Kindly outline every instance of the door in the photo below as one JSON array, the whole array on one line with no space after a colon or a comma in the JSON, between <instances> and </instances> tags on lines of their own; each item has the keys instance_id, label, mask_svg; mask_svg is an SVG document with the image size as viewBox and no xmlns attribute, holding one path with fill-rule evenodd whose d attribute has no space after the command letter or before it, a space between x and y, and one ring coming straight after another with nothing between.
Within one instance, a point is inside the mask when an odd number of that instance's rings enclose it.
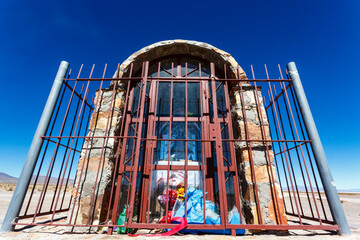
<instances>
[{"instance_id":1,"label":"door","mask_svg":"<svg viewBox=\"0 0 360 240\"><path fill-rule=\"evenodd\" d=\"M165 227L169 222L167 216L171 212L173 216L181 216L186 218L190 224L196 224L198 228L203 229L208 227L221 229L225 229L227 225L232 223L228 216L230 212L240 211L240 198L234 146L232 141L233 137L228 90L228 84L226 80L226 65L223 71L217 70L214 64L198 59L190 58L186 56L177 56L172 58L162 59L153 63L145 62L142 68L140 81L131 80L127 99L125 119L119 164L117 186L113 211L113 222L117 224L117 218L122 212L126 213L127 219L126 225L130 228L138 228L145 227L156 228Z\"/></svg>"}]
</instances>

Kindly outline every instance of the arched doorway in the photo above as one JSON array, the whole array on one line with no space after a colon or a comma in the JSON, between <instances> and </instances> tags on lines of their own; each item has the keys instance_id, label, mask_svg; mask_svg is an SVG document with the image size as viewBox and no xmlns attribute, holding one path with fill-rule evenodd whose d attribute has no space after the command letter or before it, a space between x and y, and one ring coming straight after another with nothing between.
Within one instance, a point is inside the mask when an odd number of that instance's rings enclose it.
<instances>
[{"instance_id":1,"label":"arched doorway","mask_svg":"<svg viewBox=\"0 0 360 240\"><path fill-rule=\"evenodd\" d=\"M120 213L126 212L128 219L132 219L128 227L153 227L169 213L187 218L191 223L202 224L206 225L211 217L220 229L225 229L227 224L240 224L240 198L237 168L234 145L232 141L226 141L233 138L228 84L225 80L231 70L226 64L218 66L207 60L187 55L171 55L143 63L143 67L135 73L135 77L140 74L142 80L129 82L128 88L130 92L126 108L124 135L117 182L122 184L117 185L113 215L113 220L117 219ZM203 202L195 217L186 216L190 192L196 192ZM228 212L239 214L238 221L232 222ZM169 220L165 217L165 224ZM134 73L129 72L129 77Z\"/></svg>"}]
</instances>

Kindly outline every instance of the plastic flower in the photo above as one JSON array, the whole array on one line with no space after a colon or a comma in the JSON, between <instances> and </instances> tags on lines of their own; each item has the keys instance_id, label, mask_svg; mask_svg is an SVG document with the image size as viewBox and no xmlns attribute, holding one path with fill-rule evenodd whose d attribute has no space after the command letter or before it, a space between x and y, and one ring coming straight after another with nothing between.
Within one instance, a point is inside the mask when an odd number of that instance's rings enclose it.
<instances>
[{"instance_id":1,"label":"plastic flower","mask_svg":"<svg viewBox=\"0 0 360 240\"><path fill-rule=\"evenodd\" d=\"M176 190L177 194L177 196L178 198L183 199L184 197L185 190L184 187L180 187L180 188Z\"/></svg>"}]
</instances>

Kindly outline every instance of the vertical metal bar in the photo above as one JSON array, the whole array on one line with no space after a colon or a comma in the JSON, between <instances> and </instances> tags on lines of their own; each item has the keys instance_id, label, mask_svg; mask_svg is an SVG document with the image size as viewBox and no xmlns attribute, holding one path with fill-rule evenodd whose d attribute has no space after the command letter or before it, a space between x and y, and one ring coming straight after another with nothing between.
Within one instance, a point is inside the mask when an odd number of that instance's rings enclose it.
<instances>
[{"instance_id":1,"label":"vertical metal bar","mask_svg":"<svg viewBox=\"0 0 360 240\"><path fill-rule=\"evenodd\" d=\"M109 112L107 118L103 142L102 145L100 157L99 162L97 169L97 172L94 184L93 191L91 197L90 206L88 214L88 220L87 224L91 223L90 222L90 214L94 204L95 193L97 188L98 178L100 170L101 164L103 161L103 159L105 163L105 156L103 158L103 154L105 155L106 153L106 149L104 154L105 141L106 142L108 141L109 133L108 134L109 126L109 122L111 125L110 119L113 112L114 111L109 110ZM112 95L110 103L110 109L114 109L114 101L115 93L118 81L116 81L113 85ZM105 64L104 70L103 72L102 79L104 79L107 67L107 64Z\"/></svg>"},{"instance_id":2,"label":"vertical metal bar","mask_svg":"<svg viewBox=\"0 0 360 240\"><path fill-rule=\"evenodd\" d=\"M40 194L33 219L33 223L34 222L38 211L41 212L42 205L44 201L48 186L52 173L59 147L60 141L61 143L61 138L58 138L56 144L53 154L51 158L49 167L47 171L43 186ZM76 80L71 94L68 104L64 117L59 133L59 137L62 136L67 119L72 102L75 92L76 86L78 82ZM77 77L78 79L80 75L82 70L83 65L81 65Z\"/></svg>"},{"instance_id":3,"label":"vertical metal bar","mask_svg":"<svg viewBox=\"0 0 360 240\"><path fill-rule=\"evenodd\" d=\"M259 198L258 193L259 193L256 178L254 166L254 162L252 148L252 142L246 141L246 143L248 146L248 152L250 161L250 165L251 171L254 181L253 183L255 191L256 206L258 213L258 217L260 224L263 224L262 212L261 211ZM245 130L245 135L246 140L250 140L249 131L247 120L247 117L245 105L244 100L244 93L241 81L237 84L239 85L240 95L241 105L243 113L243 118ZM239 68L238 67L237 72L238 78L241 79Z\"/></svg>"},{"instance_id":4,"label":"vertical metal bar","mask_svg":"<svg viewBox=\"0 0 360 240\"><path fill-rule=\"evenodd\" d=\"M128 135L128 130L130 119L131 111L129 115L127 112L131 110L132 102L132 91L130 90L131 82L129 79L126 93L125 102L123 109L122 122L120 132L120 136L125 136L120 143L119 139L118 148L116 155L116 161L115 166L110 200L112 199L113 190L115 186L115 177L117 183L116 185L115 196L112 213L112 218L111 222L116 225L116 220L118 209L118 204L119 200L122 181L122 174L124 174L125 164L125 159L126 145L128 141L127 137ZM133 69L133 63L131 63L130 68L129 78L131 78ZM117 73L117 77L119 77L119 73L120 69L118 64ZM110 210L110 204L109 206L107 216L109 216ZM109 235L109 231L113 228L109 228L108 233ZM118 167L119 164L119 169Z\"/></svg>"},{"instance_id":5,"label":"vertical metal bar","mask_svg":"<svg viewBox=\"0 0 360 240\"><path fill-rule=\"evenodd\" d=\"M134 106L138 109L135 110L136 114L135 123L135 129L133 126L133 119L134 115L132 112L129 119L130 121L127 126L132 128L134 130L134 134L137 138L132 140L133 147L132 148L132 156L128 159L131 159L130 166L132 167L132 171L130 171L128 180L129 182L129 189L127 195L126 206L132 206L133 208L127 207L126 211L128 215L134 208L133 204L129 204L131 196L130 194L137 195L136 188L137 178L138 166L138 162L134 166L135 162L135 154L140 154L141 148L141 139L138 143L137 139L142 137L143 115L144 111L143 110L145 102L146 94L146 86L143 80L146 73L146 78L148 74L145 70L146 63L144 61L142 64L142 70L141 75L142 79L140 85L136 83L132 90L132 97L136 98L135 91L137 85L139 88L138 102L136 107L136 105L130 106L129 110ZM128 220L132 223L133 218L129 219L124 221L126 226L128 224ZM133 184L133 176L135 171L136 173L135 180L135 184ZM141 129L138 128L141 124ZM141 103L144 98L143 104ZM138 161L138 157L141 155L138 155L137 160ZM147 82L147 78L145 81ZM126 171L125 176L126 178ZM141 207L141 203L140 204Z\"/></svg>"},{"instance_id":6,"label":"vertical metal bar","mask_svg":"<svg viewBox=\"0 0 360 240\"><path fill-rule=\"evenodd\" d=\"M118 170L119 160L120 155L119 154L121 150L121 141L119 138L115 158L115 166L113 170L112 179L111 190L109 199L109 203L108 207L106 220L109 225L109 223L116 224L116 220L114 220L108 221L110 216L110 210L112 206L114 206L113 209L117 209L117 207L115 207L115 202L117 206L118 201L114 200L114 204L113 205L111 204L112 202L115 184L115 179L119 179L117 174ZM127 83L127 88L125 96L125 100L124 105L122 111L122 118L120 130L119 135L122 136L124 127L125 125L125 119L128 103L129 92L130 86L130 80L128 80ZM109 226L107 234L110 235L112 232L113 228ZM129 77L131 78L133 63L131 63ZM119 77L119 65L117 68L117 77ZM121 185L121 181L117 181L117 185ZM126 140L125 138L123 141Z\"/></svg>"},{"instance_id":7,"label":"vertical metal bar","mask_svg":"<svg viewBox=\"0 0 360 240\"><path fill-rule=\"evenodd\" d=\"M49 125L59 96L63 81L65 77L69 67L69 62L62 61L60 65L51 90L36 131L31 145L23 168L21 174L5 217L0 231L3 232L11 231L13 228L13 223L19 214L23 202L35 167L37 162L38 157L40 153L43 141L41 136L45 135Z\"/></svg>"},{"instance_id":8,"label":"vertical metal bar","mask_svg":"<svg viewBox=\"0 0 360 240\"><path fill-rule=\"evenodd\" d=\"M165 216L165 222L167 225L168 221L168 217L169 197L169 185L170 171L171 151L171 141L168 141L168 160L167 171L166 190L166 197ZM173 111L172 113L173 99L173 82L174 64L172 61L171 67L170 94L170 106L169 115L170 119L169 124L169 139L172 139L171 133L172 129Z\"/></svg>"},{"instance_id":9,"label":"vertical metal bar","mask_svg":"<svg viewBox=\"0 0 360 240\"><path fill-rule=\"evenodd\" d=\"M185 189L184 193L185 193L184 197L185 201L185 214L184 216L186 220L187 218L187 204L186 199L187 195L188 183L188 142L189 141L185 141L185 168L184 179L185 185L184 189ZM186 77L185 86L185 139L187 140L188 138L188 121L187 117L188 113L188 94L187 90L188 85L187 78L187 61L185 64L185 79ZM205 198L205 195L203 195L203 198Z\"/></svg>"},{"instance_id":10,"label":"vertical metal bar","mask_svg":"<svg viewBox=\"0 0 360 240\"><path fill-rule=\"evenodd\" d=\"M89 88L90 80L88 80L84 95L84 97L79 111L76 122L74 131L73 132L73 137L76 135L76 132L81 114L84 106L87 101L88 94ZM60 184L60 189L61 189L63 182L64 176L65 176L68 163L71 153L74 140L74 138L71 139L70 150L66 161L64 171ZM50 221L52 224L54 217L56 211L55 210L57 206L60 195L60 192L56 199L53 213L52 214L51 221ZM93 65L89 78L91 78L94 68L95 65Z\"/></svg>"},{"instance_id":11,"label":"vertical metal bar","mask_svg":"<svg viewBox=\"0 0 360 240\"><path fill-rule=\"evenodd\" d=\"M235 199L235 203L240 215L240 219L242 219L241 202L240 195L240 191L238 182L239 182L237 165L238 166L236 157L235 153L235 149L234 142L228 142L229 146L230 146L231 160L231 167L233 172L231 173L233 176L234 193ZM232 120L230 102L228 81L227 83L227 80L224 84L226 108L228 111L227 116L226 114L226 119L228 126L229 139L234 139L233 132ZM224 78L227 79L227 66L228 65L224 64ZM235 234L236 236L236 232L235 230Z\"/></svg>"},{"instance_id":12,"label":"vertical metal bar","mask_svg":"<svg viewBox=\"0 0 360 240\"><path fill-rule=\"evenodd\" d=\"M301 143L299 143L299 146L301 154L304 164L304 166L308 180L310 188L311 193L313 198L313 200L315 207L316 213L317 213L320 224L322 224L321 218L319 213L315 197L311 181L310 177L306 163L306 161L302 147ZM292 111L292 110L288 96L286 87L284 82L282 82L284 89L284 91L288 105L290 113L293 123L295 131L297 138L297 140L300 140L299 135L297 130L296 125ZM312 208L310 202L309 202L310 208L312 213ZM304 180L304 185L305 183L305 178ZM310 201L310 199L308 200ZM300 162L300 159L299 160Z\"/></svg>"},{"instance_id":13,"label":"vertical metal bar","mask_svg":"<svg viewBox=\"0 0 360 240\"><path fill-rule=\"evenodd\" d=\"M152 129L151 130L151 135L147 131L147 136L150 136L149 135L153 138L157 138L155 130L156 128L156 120L157 108L158 92L160 73L161 66L161 62L158 62L158 65L157 78L152 84L156 85L155 86L153 91L151 94L149 105L153 112L153 113L152 117L149 110L149 115L148 120L149 122L148 127L149 125L148 130ZM146 223L149 224L150 218L151 195L151 186L153 179L152 180L153 170L153 161L154 149L156 145L157 147L157 141L151 141L151 149L148 154L149 160L149 182L150 186L148 190L148 195L146 196L149 196L147 204ZM153 104L152 106L150 105Z\"/></svg>"},{"instance_id":14,"label":"vertical metal bar","mask_svg":"<svg viewBox=\"0 0 360 240\"><path fill-rule=\"evenodd\" d=\"M302 225L302 221L297 201L295 194L294 186L293 181L291 175L289 163L287 155L287 151L286 151L283 137L282 132L280 126L279 119L276 108L275 106L273 107L275 115L278 128L284 151L284 154L288 170L290 182L292 187L293 193L294 198L297 211L299 219L300 224ZM275 101L270 81L268 82L270 97L271 95L271 100L274 104ZM265 64L265 69L267 77L268 80L269 78L269 77L266 65Z\"/></svg>"},{"instance_id":15,"label":"vertical metal bar","mask_svg":"<svg viewBox=\"0 0 360 240\"><path fill-rule=\"evenodd\" d=\"M298 199L301 212L302 215L305 215L303 209L301 200L298 187L297 178L296 174L295 173L292 159L289 148L288 143L289 142L285 142L284 152L284 156L287 153L291 169L292 175L293 173L294 178L293 178L297 196L298 196ZM281 108L280 110L279 99L281 98L279 98L273 102L273 107L277 109L279 117L279 125L280 123L279 129L281 126L283 137L284 141L288 140L286 136L286 132L283 121L282 117ZM273 85L274 91L275 96L277 96L275 85ZM312 212L311 203L309 200L309 205L311 209L311 213ZM300 163L300 158L298 155L298 160ZM300 169L302 170L301 166L300 164ZM305 182L305 178L303 176L303 178Z\"/></svg>"},{"instance_id":16,"label":"vertical metal bar","mask_svg":"<svg viewBox=\"0 0 360 240\"><path fill-rule=\"evenodd\" d=\"M293 83L295 94L299 104L301 113L303 117L304 123L306 129L311 142L316 163L318 167L320 177L322 181L323 185L329 204L331 211L335 221L338 225L340 235L351 235L350 229L345 216L336 188L326 157L314 120L301 82L296 66L294 62L291 62L286 65L292 80L293 78Z\"/></svg>"},{"instance_id":17,"label":"vertical metal bar","mask_svg":"<svg viewBox=\"0 0 360 240\"><path fill-rule=\"evenodd\" d=\"M86 164L87 155L89 147L90 141L94 141L93 140L92 138L88 138L86 141L86 144L84 156L81 169L80 171L78 185L77 183L76 191L74 196L74 200L70 216L69 221L69 223L71 223L75 208L78 197L79 190L81 182L83 171ZM89 128L90 134L92 130L94 136L95 132L93 128L94 127L96 126L96 122L95 120L98 116L99 112L96 113L98 106L100 107L101 98L100 95L103 83L103 81L101 81L99 89L99 94L96 100L96 97L95 99L96 103L95 104L93 116L94 116L94 120L92 121L90 121L90 126ZM90 78L91 78L92 72L91 70ZM95 119L95 114L97 114L97 116ZM90 157L89 155L88 160L89 162ZM77 177L77 173L76 171L76 175Z\"/></svg>"},{"instance_id":18,"label":"vertical metal bar","mask_svg":"<svg viewBox=\"0 0 360 240\"><path fill-rule=\"evenodd\" d=\"M295 142L294 144L295 146L296 155L298 160L299 166L301 173L308 201L312 217L314 217L313 211L310 198L308 193L308 189L303 171L302 164L301 165L300 155L298 150L298 146L302 147L300 142L299 145ZM289 127L291 131L293 139L295 139L295 136L289 113L289 109L288 106L285 101L285 94L282 94L284 106L287 114L288 119ZM286 136L284 126L281 115L280 110L279 101L276 101L277 107L279 111L280 119L280 120L284 134L284 139L286 140ZM284 83L284 88L282 87L282 83L280 83L280 86L284 93L287 91L287 90ZM296 123L293 121L295 129L296 131ZM291 157L289 154L290 163L292 164ZM288 143L286 142L286 146L289 151ZM295 177L294 180L297 189L296 179ZM281 78L282 79L283 79L281 71L280 72ZM275 94L276 95L277 94L275 89L274 88ZM301 202L300 202L300 206L302 210ZM290 102L288 102L290 108ZM279 70L280 70L280 66L279 65ZM299 138L296 140L300 140ZM293 171L294 177L295 175ZM300 200L300 196L299 198L299 202Z\"/></svg>"},{"instance_id":19,"label":"vertical metal bar","mask_svg":"<svg viewBox=\"0 0 360 240\"><path fill-rule=\"evenodd\" d=\"M206 198L215 203L214 191L215 193L214 186L214 165L212 155L212 142L214 141L209 141L210 138L209 130L210 118L210 109L209 111L210 95L209 90L210 78L205 79L206 77L202 78L201 74L202 72L201 67L201 63L199 63L199 78L201 79L200 90L202 98L201 107L202 107L201 111L202 137L203 140L208 140L208 141L202 142L204 164L203 162L204 172L206 177L205 179L206 181L205 183L207 194ZM205 209L204 211L204 224L205 222ZM203 189L203 193L205 196L205 189ZM205 199L204 202L205 205Z\"/></svg>"},{"instance_id":20,"label":"vertical metal bar","mask_svg":"<svg viewBox=\"0 0 360 240\"><path fill-rule=\"evenodd\" d=\"M201 129L201 138L202 150L201 148L202 156L202 163L203 187L202 192L203 190L203 219L204 219L203 223L206 224L206 208L205 210L206 203L205 198L206 200L206 188L208 187L206 184L206 177L207 171L206 166L207 168L206 162L205 155L206 157L205 150L205 144L203 140L207 138L208 136L205 132L205 119L204 114L205 104L207 104L207 101L204 101L206 97L206 92L203 88L203 84L208 86L208 81L202 81L201 78L201 63L199 63L199 95L200 103L199 101L200 107L200 115L201 123L200 121ZM187 195L185 195L185 206L187 203ZM208 121L209 115L206 118ZM211 147L210 143L208 142L210 147ZM187 192L187 189L185 189L185 192Z\"/></svg>"},{"instance_id":21,"label":"vertical metal bar","mask_svg":"<svg viewBox=\"0 0 360 240\"><path fill-rule=\"evenodd\" d=\"M141 148L141 140L138 145L138 143L136 139L142 136L139 132L139 123L143 124L143 115L139 115L144 112L142 110L143 105L140 105L144 96L144 102L145 104L146 90L146 85L144 90L144 84L143 80L145 73L145 62L142 63L142 70L141 75L142 79L140 85L137 82L136 84L139 88L138 102L136 107L132 101L130 108L129 106L130 115L129 119L129 123L127 124L128 128L131 127L134 131L134 136L136 135L137 138L132 140L132 154L130 158L131 160L130 165L132 169L129 174L129 188L127 195L126 206L129 206L129 203L133 189L134 189L134 194L136 194L136 179L135 181L135 185L133 185L132 180L133 175L135 170L137 174L138 168L134 166L134 159L135 155ZM134 105L137 109L134 111L136 112L135 123L135 129L133 126L133 119L134 115L132 112L132 108ZM134 84L131 94L131 99L135 99L136 96L135 91L136 87ZM125 209L128 215L131 209L128 207ZM127 225L129 221L125 220L125 225ZM132 218L128 220L130 220L130 224L132 222ZM125 152L127 147L124 147ZM124 174L126 178L126 171ZM130 143L127 143L125 146ZM139 145L139 149L137 147ZM126 154L123 155L126 156Z\"/></svg>"},{"instance_id":22,"label":"vertical metal bar","mask_svg":"<svg viewBox=\"0 0 360 240\"><path fill-rule=\"evenodd\" d=\"M275 165L277 173L280 186L280 188L283 200L285 211L286 214L287 210L287 209L284 195L283 190L281 179L280 170L279 172L279 167L275 150L274 142L271 142L271 145L273 150ZM270 139L274 140L273 137L271 129L271 127L268 114L267 115L267 110L265 110L265 114L267 119L268 119L269 129L269 135ZM264 98L263 96L264 106L266 106L265 96Z\"/></svg>"},{"instance_id":23,"label":"vertical metal bar","mask_svg":"<svg viewBox=\"0 0 360 240\"><path fill-rule=\"evenodd\" d=\"M157 85L158 81L156 79L150 81L149 90L147 98L148 106L148 110L146 118L144 119L147 125L146 130L146 134L144 137L148 138L144 142L144 154L142 182L142 188L140 208L140 223L149 223L150 204L151 200L152 165L154 148L156 142L148 139L154 139L155 137L156 106L157 92ZM160 63L159 61L157 74L159 78L160 67ZM152 76L152 74L149 75Z\"/></svg>"},{"instance_id":24,"label":"vertical metal bar","mask_svg":"<svg viewBox=\"0 0 360 240\"><path fill-rule=\"evenodd\" d=\"M278 141L279 154L280 154L282 166L283 166L283 170L287 187L288 193L289 198L292 211L293 214L295 214L293 203L291 195L291 192L287 175L285 167L285 164L283 154L281 146L280 141ZM270 107L271 109L272 115L272 119L274 123L274 126L277 140L279 140L280 139L278 130L276 123L274 109L274 107L272 103ZM269 102L271 102L270 96L270 92L268 91L269 98ZM275 151L275 144L273 141L273 147ZM276 154L274 153L275 158L276 158ZM269 113L268 115L268 119L270 119L269 117ZM269 120L269 124L270 126L270 122ZM274 140L273 137L272 139ZM274 136L273 134L272 136ZM271 128L270 129L271 131ZM290 179L290 176L289 177Z\"/></svg>"},{"instance_id":25,"label":"vertical metal bar","mask_svg":"<svg viewBox=\"0 0 360 240\"><path fill-rule=\"evenodd\" d=\"M129 183L129 187L127 193L126 206L127 217L133 209L130 209L130 205L133 207L133 204L130 203L131 194L137 195L136 188L137 179L138 163L135 167L135 154L139 153L141 148L141 139L138 144L137 138L142 138L141 131L142 133L142 128L139 131L139 123L142 127L143 121L143 109L144 105L146 96L146 85L144 89L144 85L145 67L145 62L142 63L141 75L142 79L140 85L136 81L136 86L134 86L131 92L131 99L135 100L136 96L139 99L136 106L133 101L129 107L130 116L128 119L129 122L126 124L128 132L130 126L133 130L136 138L131 140L132 146L132 154L129 159L131 159L130 165L132 169L129 173L129 178L126 177L126 172L122 171L126 179ZM125 226L127 226L129 221L132 223L133 218L125 219ZM135 180L135 186L132 181L134 172L136 172ZM136 87L140 87L139 88L139 92L138 97L135 93ZM137 108L133 114L132 112L132 106ZM128 160L125 160L121 162L127 164ZM133 121L135 121L135 129L133 126ZM133 120L134 114L136 112L136 116ZM143 98L144 100L143 104L141 104ZM130 143L128 143L123 146L126 146ZM124 147L124 148L126 152L126 148ZM124 153L124 158L126 155Z\"/></svg>"},{"instance_id":26,"label":"vertical metal bar","mask_svg":"<svg viewBox=\"0 0 360 240\"><path fill-rule=\"evenodd\" d=\"M279 221L278 223L282 224L282 218L279 206L276 188L274 174L273 176L272 162L270 156L269 148L267 142L265 142L267 139L265 128L264 121L262 114L261 103L258 94L258 89L256 83L256 81L254 81L255 102L257 107L258 113L258 115L260 122L261 131L263 135L263 139L266 140L262 143L266 146L266 155L268 159L268 165L270 169L271 183L270 182L270 187L272 190L273 194L274 194L273 197L275 201L276 207L278 214ZM255 80L254 70L252 64L251 67L253 78ZM272 189L271 185L274 185Z\"/></svg>"},{"instance_id":27,"label":"vertical metal bar","mask_svg":"<svg viewBox=\"0 0 360 240\"><path fill-rule=\"evenodd\" d=\"M222 143L221 138L220 119L218 118L217 99L216 91L215 74L215 65L212 61L210 64L211 78L213 111L214 124L216 133L215 145L216 147L216 155L217 165L218 181L219 193L220 207L221 225L225 227L229 223L228 218L227 198L226 193L225 177L223 153Z\"/></svg>"},{"instance_id":28,"label":"vertical metal bar","mask_svg":"<svg viewBox=\"0 0 360 240\"><path fill-rule=\"evenodd\" d=\"M47 141L40 163L38 169L31 193L29 197L28 203L25 210L24 215L26 215L28 211L33 195L34 191L35 191L37 182L38 182L38 178L40 174L45 157L50 141ZM63 101L64 95L66 91L66 87L64 85L62 93L58 106L54 119L52 125L50 129L49 135L51 136L55 126L56 121L59 111L60 110L62 101ZM71 72L71 68L70 71L68 72Z\"/></svg>"},{"instance_id":29,"label":"vertical metal bar","mask_svg":"<svg viewBox=\"0 0 360 240\"><path fill-rule=\"evenodd\" d=\"M54 202L56 196L59 183L62 171L65 161L67 154L68 148L69 150L69 145L71 140L69 137L67 143L63 158L58 176L57 177L56 187L55 188L52 200L51 201L50 211L51 211L53 206ZM82 88L80 94L80 96L77 103L75 112L71 127L70 132L69 130L69 135L70 137L73 130L76 119L76 114L78 111L78 110L81 100L82 93L84 85L83 83ZM44 197L42 201L46 200L45 199L45 195L44 193ZM50 176L48 181L49 182L50 180ZM41 205L40 207L40 212L41 210ZM60 190L61 192L61 189ZM43 205L43 202L42 203Z\"/></svg>"},{"instance_id":30,"label":"vertical metal bar","mask_svg":"<svg viewBox=\"0 0 360 240\"><path fill-rule=\"evenodd\" d=\"M229 179L232 174L234 190L235 206L238 210L240 217L241 220L242 218L241 203L239 186L238 182L237 161L235 153L235 149L234 142L229 142L225 144L228 144L230 151L230 166ZM231 115L230 100L228 87L228 83L226 80L224 83L224 88L225 104L227 113L226 116L226 125L223 126L225 132L225 127L227 124L228 138L230 139L234 139L233 135L233 131ZM227 79L227 65L225 64L223 65L224 73L224 78ZM232 236L236 236L236 229L231 229L231 234ZM224 142L221 143L224 144Z\"/></svg>"},{"instance_id":31,"label":"vertical metal bar","mask_svg":"<svg viewBox=\"0 0 360 240\"><path fill-rule=\"evenodd\" d=\"M74 161L75 156L75 152L74 150L68 174L67 179L65 186L64 191L62 202L60 206L60 209L62 209L62 207L64 200L66 192L66 191L70 177L73 163ZM84 135L82 136L86 136L87 129L90 121L91 115L91 109L89 106L89 110L84 130ZM85 113L85 111L83 111L82 120L81 118L80 127L78 133L78 135L79 137L82 129L81 128L83 121ZM70 208L71 203L73 195L71 193L70 196L69 204L67 208ZM74 149L77 149L78 141L81 138L77 138L76 141ZM76 182L76 175L75 173L74 181L72 185L70 186L74 187ZM82 141L81 148L82 150L85 140L85 138L82 138ZM94 96L92 96L92 98L91 102L95 101L94 100Z\"/></svg>"},{"instance_id":32,"label":"vertical metal bar","mask_svg":"<svg viewBox=\"0 0 360 240\"><path fill-rule=\"evenodd\" d=\"M148 204L149 202L148 197L152 193L148 191L151 187L149 186L151 178L150 174L151 164L151 157L153 150L153 141L149 140L143 140L144 156L143 160L142 177L142 183L141 187L142 189L141 193L140 212L140 222L143 223L146 221L148 214ZM154 134L153 132L154 130L153 124L154 122L154 114L155 110L154 101L154 97L156 90L156 79L154 82L153 80L149 82L149 90L146 101L148 102L148 109L146 118L144 118L146 126L146 134L144 137L148 139L153 138ZM146 109L143 110L146 111Z\"/></svg>"},{"instance_id":33,"label":"vertical metal bar","mask_svg":"<svg viewBox=\"0 0 360 240\"><path fill-rule=\"evenodd\" d=\"M281 88L285 90L284 91L283 97L285 108L286 109L290 127L292 134L294 140L295 138L293 127L294 127L295 132L297 137L297 140L300 140L296 125L296 124L292 111L291 105L288 96L286 87L284 82L281 82ZM311 182L310 175L309 175L305 157L302 149L302 145L300 142L298 146L299 146L304 164L310 187L310 191L311 191L314 202L315 208L318 215L318 218L321 225L321 220L318 209ZM312 216L313 217L315 216L314 215L308 192L307 186L300 159L300 154L299 156L298 148L297 147L295 148L297 155L298 159L303 181L307 196ZM293 123L293 126L292 125L290 119L290 115L288 114L291 114L291 118ZM297 142L293 145L297 146ZM286 105L286 101L287 99L287 103ZM285 98L286 95L286 100Z\"/></svg>"},{"instance_id":34,"label":"vertical metal bar","mask_svg":"<svg viewBox=\"0 0 360 240\"><path fill-rule=\"evenodd\" d=\"M131 181L132 181L131 186L131 191L130 202L128 210L129 215L128 218L130 222L131 223L132 223L133 213L135 200L136 190L136 183L138 170L138 166L140 150L141 138L142 129L143 123L142 125L143 113L144 113L143 108L145 100L146 89L148 73L149 65L149 64L148 60L145 64L145 68L143 77L142 78L142 83L143 81L142 88L143 88L141 92L141 102L139 102L140 106L140 117L139 117L141 121L137 130L136 146L136 150L133 168L133 175Z\"/></svg>"},{"instance_id":35,"label":"vertical metal bar","mask_svg":"<svg viewBox=\"0 0 360 240\"><path fill-rule=\"evenodd\" d=\"M321 194L319 188L317 180L315 173L314 167L312 162L312 158L309 150L308 143L306 143L305 146L309 160L316 187L318 195L322 208L325 219L326 221L327 219L327 217L323 202ZM301 121L297 103L295 100L294 91L293 92L293 88L291 85L290 90L291 94L294 104L298 121L299 123L303 139L305 139L305 135L302 122Z\"/></svg>"}]
</instances>

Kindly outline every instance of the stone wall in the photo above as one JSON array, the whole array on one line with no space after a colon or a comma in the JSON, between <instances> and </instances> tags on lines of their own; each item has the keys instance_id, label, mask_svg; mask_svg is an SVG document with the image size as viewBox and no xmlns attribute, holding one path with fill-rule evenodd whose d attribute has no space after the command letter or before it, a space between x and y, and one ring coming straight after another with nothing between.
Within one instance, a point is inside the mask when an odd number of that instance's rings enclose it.
<instances>
[{"instance_id":1,"label":"stone wall","mask_svg":"<svg viewBox=\"0 0 360 240\"><path fill-rule=\"evenodd\" d=\"M72 193L73 198L77 201L72 222L74 224L88 224L86 223L94 224L105 223L111 188L112 177L116 152L118 144L117 140L113 138L92 138L84 143L78 165L76 177L76 184ZM92 115L90 120L88 137L111 136L118 135L123 109L125 98L125 88L121 85L116 88L112 102L113 86L109 89L104 89L96 91L96 96L94 100L94 105L97 106ZM94 192L94 185L97 177L97 183L94 197L92 196ZM95 208L91 209L89 217L89 212L92 201ZM79 180L81 177L79 188L77 188ZM68 213L71 214L72 208Z\"/></svg>"},{"instance_id":2,"label":"stone wall","mask_svg":"<svg viewBox=\"0 0 360 240\"><path fill-rule=\"evenodd\" d=\"M259 214L257 208L257 202L255 196L256 189L254 179L255 179L258 192L260 208L262 220L263 224L274 224L280 222L275 203L276 197L278 202L282 224L286 224L286 217L284 209L284 203L280 191L280 187L276 179L275 168L273 160L274 156L270 143L266 143L260 142L255 142L249 143L245 142L235 142L236 153L238 165L239 182L242 194L242 210L244 214L246 223L251 224L260 224ZM261 91L258 87L257 91L260 103L257 104L257 99L254 87L247 83L243 85L243 95L241 95L239 86L233 86L230 93L231 106L231 110L233 122L234 134L235 138L244 140L249 139L259 140L264 139L270 140L269 131L269 125L262 98ZM272 189L274 185L271 180L270 163L272 167L272 172L275 182L275 193ZM246 115L246 120L248 132L248 139L245 129L244 110ZM259 110L263 119L263 129L261 125ZM254 174L252 173L251 164L251 159L253 162ZM243 96L244 109L241 99Z\"/></svg>"},{"instance_id":3,"label":"stone wall","mask_svg":"<svg viewBox=\"0 0 360 240\"><path fill-rule=\"evenodd\" d=\"M233 57L228 53L207 43L195 41L179 39L174 40L160 41L145 47L134 53L125 60L120 66L118 70L114 75L114 77L117 76L121 77L128 74L129 69L131 64L134 64L133 68L133 72L137 72L142 66L142 62L146 61L150 61L167 56L182 54L183 55L190 55L199 58L205 59L212 62L221 69L223 68L224 64L230 67L231 72L230 73L230 78L236 78L240 75L241 78L246 78L246 74Z\"/></svg>"}]
</instances>

